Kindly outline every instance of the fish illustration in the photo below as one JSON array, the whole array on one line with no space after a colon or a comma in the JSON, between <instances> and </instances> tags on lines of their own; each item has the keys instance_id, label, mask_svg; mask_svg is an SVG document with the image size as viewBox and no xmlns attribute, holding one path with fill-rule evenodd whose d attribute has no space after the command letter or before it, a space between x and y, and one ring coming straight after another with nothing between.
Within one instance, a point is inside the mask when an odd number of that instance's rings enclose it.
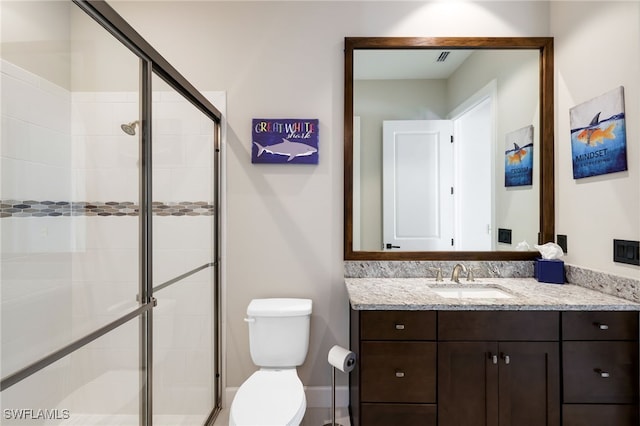
<instances>
[{"instance_id":1,"label":"fish illustration","mask_svg":"<svg viewBox=\"0 0 640 426\"><path fill-rule=\"evenodd\" d=\"M615 135L613 132L617 124L611 123L606 129L596 128L588 128L579 133L577 137L577 140L590 146L594 146L598 144L598 143L603 144L605 139L615 139Z\"/></svg>"},{"instance_id":2,"label":"fish illustration","mask_svg":"<svg viewBox=\"0 0 640 426\"><path fill-rule=\"evenodd\" d=\"M513 164L520 163L522 160L527 154L527 150L523 148L522 148L516 143L514 143L514 153L507 156L509 164Z\"/></svg>"},{"instance_id":3,"label":"fish illustration","mask_svg":"<svg viewBox=\"0 0 640 426\"><path fill-rule=\"evenodd\" d=\"M317 153L318 149L304 143L292 142L284 138L283 138L281 143L265 146L260 145L258 142L253 142L259 150L257 156L260 157L265 152L272 154L286 156L288 157L287 161L292 161L295 157L308 156Z\"/></svg>"},{"instance_id":4,"label":"fish illustration","mask_svg":"<svg viewBox=\"0 0 640 426\"><path fill-rule=\"evenodd\" d=\"M577 140L589 146L596 146L598 143L603 144L605 139L615 139L615 135L613 132L616 126L615 122L611 124L605 129L601 129L599 126L600 122L599 120L600 112L598 112L591 121L588 127L581 131L577 136Z\"/></svg>"}]
</instances>

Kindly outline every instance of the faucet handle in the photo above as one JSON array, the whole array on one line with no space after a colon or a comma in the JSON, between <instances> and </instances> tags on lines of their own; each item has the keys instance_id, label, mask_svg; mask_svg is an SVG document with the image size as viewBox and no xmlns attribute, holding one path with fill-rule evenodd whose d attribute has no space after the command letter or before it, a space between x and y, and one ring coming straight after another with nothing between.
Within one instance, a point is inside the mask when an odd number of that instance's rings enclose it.
<instances>
[{"instance_id":1,"label":"faucet handle","mask_svg":"<svg viewBox=\"0 0 640 426\"><path fill-rule=\"evenodd\" d=\"M467 281L468 281L472 282L476 280L475 279L474 275L473 270L471 267L467 267Z\"/></svg>"},{"instance_id":2,"label":"faucet handle","mask_svg":"<svg viewBox=\"0 0 640 426\"><path fill-rule=\"evenodd\" d=\"M442 268L440 267L433 267L428 269L432 270L430 271L436 272L436 274L435 281L439 282L443 281L442 270Z\"/></svg>"}]
</instances>

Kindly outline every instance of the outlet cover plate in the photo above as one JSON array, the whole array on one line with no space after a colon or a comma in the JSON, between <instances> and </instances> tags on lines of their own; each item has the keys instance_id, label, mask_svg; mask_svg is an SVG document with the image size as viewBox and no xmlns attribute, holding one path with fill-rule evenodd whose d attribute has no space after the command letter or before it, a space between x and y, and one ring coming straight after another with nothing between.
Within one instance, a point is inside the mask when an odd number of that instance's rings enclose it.
<instances>
[{"instance_id":1,"label":"outlet cover plate","mask_svg":"<svg viewBox=\"0 0 640 426\"><path fill-rule=\"evenodd\" d=\"M640 241L621 240L613 239L613 258L614 262L616 262L640 266Z\"/></svg>"},{"instance_id":2,"label":"outlet cover plate","mask_svg":"<svg viewBox=\"0 0 640 426\"><path fill-rule=\"evenodd\" d=\"M567 235L558 234L556 237L556 242L562 249L564 254L566 254L568 252L567 247Z\"/></svg>"},{"instance_id":3,"label":"outlet cover plate","mask_svg":"<svg viewBox=\"0 0 640 426\"><path fill-rule=\"evenodd\" d=\"M498 231L498 242L500 243L511 244L512 242L512 230L510 229L499 228Z\"/></svg>"}]
</instances>

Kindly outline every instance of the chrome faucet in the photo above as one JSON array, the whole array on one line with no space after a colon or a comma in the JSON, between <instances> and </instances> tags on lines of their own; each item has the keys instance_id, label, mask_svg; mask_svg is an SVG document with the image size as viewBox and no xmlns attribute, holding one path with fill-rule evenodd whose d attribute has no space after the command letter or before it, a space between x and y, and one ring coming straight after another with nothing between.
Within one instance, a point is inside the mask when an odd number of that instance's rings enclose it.
<instances>
[{"instance_id":1,"label":"chrome faucet","mask_svg":"<svg viewBox=\"0 0 640 426\"><path fill-rule=\"evenodd\" d=\"M454 267L452 271L451 280L452 282L459 283L459 277L460 271L461 269L464 273L468 273L466 267L462 264L458 263Z\"/></svg>"}]
</instances>

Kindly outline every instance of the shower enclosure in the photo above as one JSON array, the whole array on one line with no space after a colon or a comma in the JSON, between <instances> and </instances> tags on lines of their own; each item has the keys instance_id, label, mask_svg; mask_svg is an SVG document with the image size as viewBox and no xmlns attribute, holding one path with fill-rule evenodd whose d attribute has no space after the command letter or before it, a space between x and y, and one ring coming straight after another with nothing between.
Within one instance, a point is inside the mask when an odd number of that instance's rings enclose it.
<instances>
[{"instance_id":1,"label":"shower enclosure","mask_svg":"<svg viewBox=\"0 0 640 426\"><path fill-rule=\"evenodd\" d=\"M1 284L0 423L4 425L185 425L212 424L221 403L219 226L221 113L213 104L224 105L222 93L200 93L104 1L5 1L0 2L1 38L1 143L0 194Z\"/></svg>"}]
</instances>

